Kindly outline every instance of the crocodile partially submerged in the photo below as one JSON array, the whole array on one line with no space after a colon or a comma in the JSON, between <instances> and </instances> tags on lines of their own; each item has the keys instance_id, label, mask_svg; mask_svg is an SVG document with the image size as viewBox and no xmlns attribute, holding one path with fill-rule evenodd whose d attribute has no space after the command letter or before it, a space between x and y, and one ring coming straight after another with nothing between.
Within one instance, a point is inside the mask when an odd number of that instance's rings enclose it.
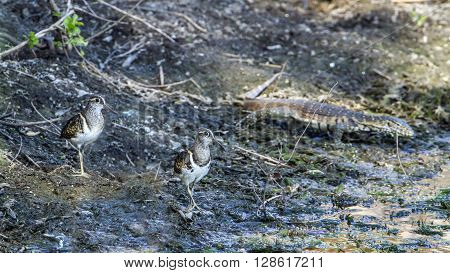
<instances>
[{"instance_id":1,"label":"crocodile partially submerged","mask_svg":"<svg viewBox=\"0 0 450 273\"><path fill-rule=\"evenodd\" d=\"M340 142L344 132L374 132L394 136L414 137L414 132L407 122L399 118L389 116L368 114L361 112L352 111L343 107L300 99L257 98L253 99L245 99L243 105L244 109L257 112L262 112L291 117L296 120L309 123L313 127L321 130L334 131L333 137L336 142Z\"/></svg>"}]
</instances>

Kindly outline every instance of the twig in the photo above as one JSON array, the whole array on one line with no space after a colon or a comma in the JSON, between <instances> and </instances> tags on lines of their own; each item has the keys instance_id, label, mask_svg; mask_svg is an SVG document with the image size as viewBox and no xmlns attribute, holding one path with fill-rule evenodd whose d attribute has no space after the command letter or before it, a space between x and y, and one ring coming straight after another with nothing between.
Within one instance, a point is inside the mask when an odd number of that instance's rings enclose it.
<instances>
[{"instance_id":1,"label":"twig","mask_svg":"<svg viewBox=\"0 0 450 273\"><path fill-rule=\"evenodd\" d=\"M250 154L266 160L272 163L281 165L285 166L286 164L271 157L264 155L262 155L254 151L248 150L237 145L234 145L233 147L248 154Z\"/></svg>"},{"instance_id":2,"label":"twig","mask_svg":"<svg viewBox=\"0 0 450 273\"><path fill-rule=\"evenodd\" d=\"M131 160L128 154L129 153L125 153L125 155L130 164L134 167L136 167L135 163Z\"/></svg>"},{"instance_id":3,"label":"twig","mask_svg":"<svg viewBox=\"0 0 450 273\"><path fill-rule=\"evenodd\" d=\"M112 23L116 23L118 21L111 20L97 15L91 12L86 10L79 7L74 7L74 10L87 14L93 17L94 18L108 22Z\"/></svg>"},{"instance_id":4,"label":"twig","mask_svg":"<svg viewBox=\"0 0 450 273\"><path fill-rule=\"evenodd\" d=\"M55 118L53 119L41 121L31 122L22 122L20 121L15 123L13 122L0 121L0 124L7 126L14 127L22 127L31 126L35 125L46 124L61 120L61 118Z\"/></svg>"},{"instance_id":5,"label":"twig","mask_svg":"<svg viewBox=\"0 0 450 273\"><path fill-rule=\"evenodd\" d=\"M121 54L111 57L111 59L120 58L124 57L136 51L142 49L145 45L146 39L145 37L140 41L132 46L129 50Z\"/></svg>"},{"instance_id":6,"label":"twig","mask_svg":"<svg viewBox=\"0 0 450 273\"><path fill-rule=\"evenodd\" d=\"M70 10L56 22L45 29L40 31L34 35L38 38L41 38L48 32L52 31L62 24L62 23L65 19L66 18L74 13L74 11ZM1 59L10 54L16 51L20 50L20 49L28 44L28 40L22 42L16 46L2 52L0 52L0 59Z\"/></svg>"},{"instance_id":7,"label":"twig","mask_svg":"<svg viewBox=\"0 0 450 273\"><path fill-rule=\"evenodd\" d=\"M91 13L96 14L94 15L98 15L96 13L92 8L89 3L85 0L83 0L83 2L87 7Z\"/></svg>"},{"instance_id":8,"label":"twig","mask_svg":"<svg viewBox=\"0 0 450 273\"><path fill-rule=\"evenodd\" d=\"M29 77L34 79L38 81L41 81L38 78L26 72L21 71L17 69L11 68L7 68L10 70L14 71L18 73Z\"/></svg>"},{"instance_id":9,"label":"twig","mask_svg":"<svg viewBox=\"0 0 450 273\"><path fill-rule=\"evenodd\" d=\"M38 114L41 117L46 121L49 121L47 122L51 124L49 125L52 125L56 130L57 128L57 132L59 132L62 130L52 122L50 121L44 116L39 112L31 100L31 104L33 108Z\"/></svg>"},{"instance_id":10,"label":"twig","mask_svg":"<svg viewBox=\"0 0 450 273\"><path fill-rule=\"evenodd\" d=\"M160 170L161 165L161 161L160 160L157 171L155 175L154 180L156 181L157 178Z\"/></svg>"},{"instance_id":11,"label":"twig","mask_svg":"<svg viewBox=\"0 0 450 273\"><path fill-rule=\"evenodd\" d=\"M141 7L140 9L146 11L150 11L162 13L174 14L175 15L183 18L195 28L200 31L204 33L208 33L207 29L204 28L199 25L192 19L186 15L182 13L179 12L167 11L155 9L145 7Z\"/></svg>"},{"instance_id":12,"label":"twig","mask_svg":"<svg viewBox=\"0 0 450 273\"><path fill-rule=\"evenodd\" d=\"M186 15L182 13L176 12L167 12L181 17L188 21L193 27L200 31L204 33L206 33L208 32L207 29L204 28L199 25L189 17Z\"/></svg>"},{"instance_id":13,"label":"twig","mask_svg":"<svg viewBox=\"0 0 450 273\"><path fill-rule=\"evenodd\" d=\"M13 156L13 161L15 161L19 155L22 149L23 141L22 136L20 136L20 146L18 151L14 157Z\"/></svg>"},{"instance_id":14,"label":"twig","mask_svg":"<svg viewBox=\"0 0 450 273\"><path fill-rule=\"evenodd\" d=\"M159 66L160 81L160 85L164 85L164 74L163 67L161 66Z\"/></svg>"},{"instance_id":15,"label":"twig","mask_svg":"<svg viewBox=\"0 0 450 273\"><path fill-rule=\"evenodd\" d=\"M160 29L152 25L143 19L135 15L129 13L115 6L105 2L101 0L98 0L98 3L102 4L111 8L118 12L123 14L140 22L147 26L149 28L157 32L166 38L170 41L174 43L176 43L177 42L173 39L167 34Z\"/></svg>"},{"instance_id":16,"label":"twig","mask_svg":"<svg viewBox=\"0 0 450 273\"><path fill-rule=\"evenodd\" d=\"M372 69L373 72L382 77L388 80L392 80L391 77L388 76L377 69L373 68L375 69Z\"/></svg>"},{"instance_id":17,"label":"twig","mask_svg":"<svg viewBox=\"0 0 450 273\"><path fill-rule=\"evenodd\" d=\"M38 168L41 168L40 165L35 162L31 157L24 153L23 153L26 159L28 160L34 165Z\"/></svg>"},{"instance_id":18,"label":"twig","mask_svg":"<svg viewBox=\"0 0 450 273\"><path fill-rule=\"evenodd\" d=\"M0 120L8 117L12 115L12 113L8 113L0 115Z\"/></svg>"},{"instance_id":19,"label":"twig","mask_svg":"<svg viewBox=\"0 0 450 273\"><path fill-rule=\"evenodd\" d=\"M396 152L398 161L401 168L404 174L408 177L409 177L409 176L404 168L400 157L399 150L399 142L398 133L396 133Z\"/></svg>"},{"instance_id":20,"label":"twig","mask_svg":"<svg viewBox=\"0 0 450 273\"><path fill-rule=\"evenodd\" d=\"M101 35L110 29L114 27L123 21L127 16L128 15L124 15L116 21L110 25L105 27L101 30L88 38L85 40L89 41ZM130 12L136 9L144 0L140 0L140 1L136 3L136 5L131 8L129 12ZM110 23L106 23L105 25L109 24Z\"/></svg>"}]
</instances>

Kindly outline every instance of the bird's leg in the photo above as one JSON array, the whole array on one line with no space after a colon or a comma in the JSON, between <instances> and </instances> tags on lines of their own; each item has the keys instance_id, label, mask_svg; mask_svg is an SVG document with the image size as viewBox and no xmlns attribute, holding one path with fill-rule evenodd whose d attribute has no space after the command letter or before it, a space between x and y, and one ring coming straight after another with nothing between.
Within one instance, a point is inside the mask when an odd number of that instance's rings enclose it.
<instances>
[{"instance_id":1,"label":"bird's leg","mask_svg":"<svg viewBox=\"0 0 450 273\"><path fill-rule=\"evenodd\" d=\"M79 154L80 166L80 172L79 174L75 174L74 176L78 176L88 178L89 176L88 174L84 172L84 165L83 152L83 148L79 148L78 150Z\"/></svg>"},{"instance_id":2,"label":"bird's leg","mask_svg":"<svg viewBox=\"0 0 450 273\"><path fill-rule=\"evenodd\" d=\"M188 208L188 211L190 211L195 207L194 203L195 205L195 201L194 201L192 192L189 186L189 183L186 183L186 185L188 193L190 200L190 204Z\"/></svg>"},{"instance_id":3,"label":"bird's leg","mask_svg":"<svg viewBox=\"0 0 450 273\"><path fill-rule=\"evenodd\" d=\"M191 189L191 197L193 208L197 208L199 211L203 211L204 210L200 208L196 203L193 197L194 193L194 189L197 181L195 181L194 180L193 185Z\"/></svg>"}]
</instances>

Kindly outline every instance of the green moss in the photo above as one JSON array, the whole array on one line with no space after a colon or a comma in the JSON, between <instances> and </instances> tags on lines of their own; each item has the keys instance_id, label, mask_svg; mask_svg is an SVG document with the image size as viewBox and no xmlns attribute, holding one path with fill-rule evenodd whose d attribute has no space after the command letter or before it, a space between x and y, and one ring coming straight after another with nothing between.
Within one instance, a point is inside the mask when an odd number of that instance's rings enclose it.
<instances>
[{"instance_id":1,"label":"green moss","mask_svg":"<svg viewBox=\"0 0 450 273\"><path fill-rule=\"evenodd\" d=\"M436 226L429 225L425 224L420 224L419 228L416 230L414 231L419 234L428 236L432 236L436 235L443 236L444 234L440 227Z\"/></svg>"},{"instance_id":2,"label":"green moss","mask_svg":"<svg viewBox=\"0 0 450 273\"><path fill-rule=\"evenodd\" d=\"M446 189L441 189L439 194L434 198L431 201L431 203L441 207L442 209L446 210L449 215L450 213L450 188L444 188Z\"/></svg>"}]
</instances>

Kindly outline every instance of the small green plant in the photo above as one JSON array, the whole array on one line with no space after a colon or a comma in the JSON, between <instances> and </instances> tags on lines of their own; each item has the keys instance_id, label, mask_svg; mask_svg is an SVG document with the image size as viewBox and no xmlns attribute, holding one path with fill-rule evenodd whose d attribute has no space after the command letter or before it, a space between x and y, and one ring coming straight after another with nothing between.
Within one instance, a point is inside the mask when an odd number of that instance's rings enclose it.
<instances>
[{"instance_id":1,"label":"small green plant","mask_svg":"<svg viewBox=\"0 0 450 273\"><path fill-rule=\"evenodd\" d=\"M65 31L68 37L68 39L67 43L75 47L78 46L87 46L87 42L81 34L81 30L80 27L84 26L83 22L80 21L80 19L77 14L75 14L71 16L66 17L63 23L65 28Z\"/></svg>"},{"instance_id":2,"label":"small green plant","mask_svg":"<svg viewBox=\"0 0 450 273\"><path fill-rule=\"evenodd\" d=\"M31 31L28 36L28 45L29 49L31 49L36 46L39 42L39 40L35 33Z\"/></svg>"},{"instance_id":3,"label":"small green plant","mask_svg":"<svg viewBox=\"0 0 450 273\"><path fill-rule=\"evenodd\" d=\"M419 27L423 26L428 17L425 15L418 14L416 11L412 11L411 13L411 17L414 23Z\"/></svg>"}]
</instances>

